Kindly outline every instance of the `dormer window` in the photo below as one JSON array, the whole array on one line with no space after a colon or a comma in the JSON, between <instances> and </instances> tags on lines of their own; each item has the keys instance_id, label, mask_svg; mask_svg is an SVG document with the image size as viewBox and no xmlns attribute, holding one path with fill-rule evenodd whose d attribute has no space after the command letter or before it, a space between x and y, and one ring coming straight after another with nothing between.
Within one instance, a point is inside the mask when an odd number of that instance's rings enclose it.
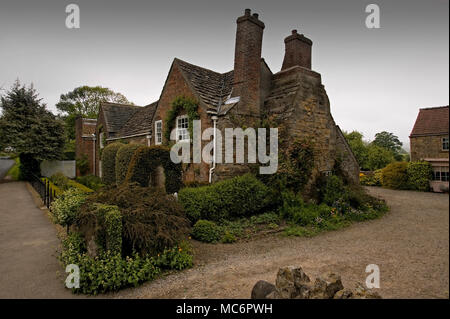
<instances>
[{"instance_id":1,"label":"dormer window","mask_svg":"<svg viewBox=\"0 0 450 319\"><path fill-rule=\"evenodd\" d=\"M177 132L176 140L179 141L185 141L190 139L189 128L189 123L188 116L186 115L181 115L183 116L178 116L176 119L176 134Z\"/></svg>"}]
</instances>

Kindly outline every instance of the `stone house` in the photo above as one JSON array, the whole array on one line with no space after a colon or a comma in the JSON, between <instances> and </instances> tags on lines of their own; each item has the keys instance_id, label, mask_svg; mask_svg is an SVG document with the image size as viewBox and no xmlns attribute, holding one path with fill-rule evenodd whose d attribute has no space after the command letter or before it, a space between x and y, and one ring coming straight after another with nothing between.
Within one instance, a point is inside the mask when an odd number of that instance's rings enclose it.
<instances>
[{"instance_id":1,"label":"stone house","mask_svg":"<svg viewBox=\"0 0 450 319\"><path fill-rule=\"evenodd\" d=\"M449 189L449 106L444 106L440 107L421 108L418 115L410 135L411 161L424 160L430 162L433 168L433 179L430 183L431 188L435 191L439 192L444 191Z\"/></svg>"},{"instance_id":2,"label":"stone house","mask_svg":"<svg viewBox=\"0 0 450 319\"><path fill-rule=\"evenodd\" d=\"M295 30L285 40L285 54L281 70L274 74L261 56L263 32L265 25L256 13L251 14L250 9L246 9L244 15L236 19L237 27L233 70L225 73L220 73L174 58L158 101L143 107L106 103L101 103L96 132L97 139L95 172L101 174L99 167L100 149L107 143L119 140L146 145L155 145L168 143L163 134L166 116L175 97L183 96L195 99L198 103L198 115L201 121L202 130L216 126L223 136L225 128L246 127L259 128L263 119L269 118L277 125L283 124L289 140L306 139L314 142L316 149L314 176L331 172L338 158L344 171L350 180L358 182L359 166L341 131L334 121L330 111L330 103L321 79L321 75L311 69L311 57L312 41ZM204 182L220 180L247 172L249 168L247 164L203 163L184 165L183 180ZM181 112L176 119L177 139L189 139L187 113ZM203 147L211 141L202 141Z\"/></svg>"}]
</instances>

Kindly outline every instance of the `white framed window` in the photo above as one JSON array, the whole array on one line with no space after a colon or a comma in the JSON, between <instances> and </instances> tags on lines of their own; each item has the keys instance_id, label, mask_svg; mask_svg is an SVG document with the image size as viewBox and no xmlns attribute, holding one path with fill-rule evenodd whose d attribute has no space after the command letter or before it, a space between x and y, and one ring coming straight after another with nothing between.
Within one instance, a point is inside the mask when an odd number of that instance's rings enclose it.
<instances>
[{"instance_id":1,"label":"white framed window","mask_svg":"<svg viewBox=\"0 0 450 319\"><path fill-rule=\"evenodd\" d=\"M445 151L449 151L449 138L447 137L443 137L442 140L442 150Z\"/></svg>"},{"instance_id":2,"label":"white framed window","mask_svg":"<svg viewBox=\"0 0 450 319\"><path fill-rule=\"evenodd\" d=\"M155 144L158 145L162 144L162 120L157 120L159 121L155 121Z\"/></svg>"},{"instance_id":3,"label":"white framed window","mask_svg":"<svg viewBox=\"0 0 450 319\"><path fill-rule=\"evenodd\" d=\"M189 120L187 115L183 115L176 118L176 131L177 135L175 140L180 141L190 140L189 127Z\"/></svg>"},{"instance_id":4,"label":"white framed window","mask_svg":"<svg viewBox=\"0 0 450 319\"><path fill-rule=\"evenodd\" d=\"M435 166L437 167L433 167L433 180L438 181L449 181L449 167L447 166Z\"/></svg>"}]
</instances>

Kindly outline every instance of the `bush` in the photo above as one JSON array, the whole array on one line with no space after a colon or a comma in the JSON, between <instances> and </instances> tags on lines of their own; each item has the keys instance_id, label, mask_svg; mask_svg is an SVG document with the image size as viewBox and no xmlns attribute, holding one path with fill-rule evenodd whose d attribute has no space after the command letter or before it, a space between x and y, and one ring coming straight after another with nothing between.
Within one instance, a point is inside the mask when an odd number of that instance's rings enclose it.
<instances>
[{"instance_id":1,"label":"bush","mask_svg":"<svg viewBox=\"0 0 450 319\"><path fill-rule=\"evenodd\" d=\"M214 222L206 220L198 220L195 224L192 229L192 236L196 239L203 242L207 242L209 243L216 242L221 239L221 231L220 227L215 224Z\"/></svg>"},{"instance_id":2,"label":"bush","mask_svg":"<svg viewBox=\"0 0 450 319\"><path fill-rule=\"evenodd\" d=\"M408 184L409 188L413 190L424 191L429 191L429 182L432 178L432 167L430 163L425 161L418 161L416 162L409 162L407 166Z\"/></svg>"},{"instance_id":3,"label":"bush","mask_svg":"<svg viewBox=\"0 0 450 319\"><path fill-rule=\"evenodd\" d=\"M168 247L172 247L186 237L189 231L189 222L186 218L180 204L175 200L174 196L165 194L161 189L149 187L142 187L135 183L133 184L123 184L118 187L104 188L90 197L87 202L83 207L83 212L80 216L80 224L92 222L93 214L96 208L94 204L99 203L110 205L114 205L118 207L122 216L122 234L124 254L130 254L134 251L144 254L154 254L160 252Z\"/></svg>"},{"instance_id":4,"label":"bush","mask_svg":"<svg viewBox=\"0 0 450 319\"><path fill-rule=\"evenodd\" d=\"M340 199L344 199L345 195L345 191L344 184L342 180L342 179L335 175L331 175L333 176L329 176L326 180L326 182L321 198L324 203L331 206L332 205Z\"/></svg>"},{"instance_id":5,"label":"bush","mask_svg":"<svg viewBox=\"0 0 450 319\"><path fill-rule=\"evenodd\" d=\"M236 241L237 240L235 236L231 233L229 231L225 231L221 239L221 242L224 243L232 243Z\"/></svg>"},{"instance_id":6,"label":"bush","mask_svg":"<svg viewBox=\"0 0 450 319\"><path fill-rule=\"evenodd\" d=\"M103 149L101 157L102 159L101 166L102 164L102 179L105 184L115 185L116 181L116 175L115 168L116 158L116 154L119 149L123 144L118 142L109 144Z\"/></svg>"},{"instance_id":7,"label":"bush","mask_svg":"<svg viewBox=\"0 0 450 319\"><path fill-rule=\"evenodd\" d=\"M90 168L89 163L88 156L85 154L84 153L81 157L76 159L76 166L82 176L88 173Z\"/></svg>"},{"instance_id":8,"label":"bush","mask_svg":"<svg viewBox=\"0 0 450 319\"><path fill-rule=\"evenodd\" d=\"M69 226L73 224L76 220L78 216L80 207L84 203L86 199L86 195L77 189L70 189L60 195L57 199L52 202L50 212L53 222L62 226Z\"/></svg>"},{"instance_id":9,"label":"bush","mask_svg":"<svg viewBox=\"0 0 450 319\"><path fill-rule=\"evenodd\" d=\"M188 218L193 222L202 219L218 221L235 217L239 217L255 215L270 204L271 196L270 189L252 175L246 173L245 175L218 182L209 186L205 186L193 188L184 188L180 190L178 198L184 208Z\"/></svg>"},{"instance_id":10,"label":"bush","mask_svg":"<svg viewBox=\"0 0 450 319\"><path fill-rule=\"evenodd\" d=\"M173 193L177 192L182 184L182 175L181 164L174 164L170 157L170 149L162 146L153 146L151 147L141 147L135 151L128 168L126 179L127 182L137 182L143 187L150 186L149 183L153 174L158 166L162 165L165 176L165 191L168 193Z\"/></svg>"},{"instance_id":11,"label":"bush","mask_svg":"<svg viewBox=\"0 0 450 319\"><path fill-rule=\"evenodd\" d=\"M82 184L76 182L76 181L72 180L67 177L62 173L59 172L54 174L48 179L53 183L54 186L63 191L65 191L72 188L76 188L85 193L90 193L94 191Z\"/></svg>"},{"instance_id":12,"label":"bush","mask_svg":"<svg viewBox=\"0 0 450 319\"><path fill-rule=\"evenodd\" d=\"M103 184L101 178L97 176L93 175L87 175L83 176L80 176L76 178L76 182L85 186L95 191L99 190L100 188L105 186L105 184Z\"/></svg>"},{"instance_id":13,"label":"bush","mask_svg":"<svg viewBox=\"0 0 450 319\"><path fill-rule=\"evenodd\" d=\"M378 169L371 173L360 173L360 184L366 186L381 186L382 169Z\"/></svg>"},{"instance_id":14,"label":"bush","mask_svg":"<svg viewBox=\"0 0 450 319\"><path fill-rule=\"evenodd\" d=\"M192 267L193 261L192 249L189 244L183 241L179 245L174 247L170 249L165 249L160 255L159 253L156 262L157 266L163 269L173 269L180 270Z\"/></svg>"},{"instance_id":15,"label":"bush","mask_svg":"<svg viewBox=\"0 0 450 319\"><path fill-rule=\"evenodd\" d=\"M404 162L396 162L388 165L382 171L382 186L393 189L408 189L408 178L407 171L408 163Z\"/></svg>"},{"instance_id":16,"label":"bush","mask_svg":"<svg viewBox=\"0 0 450 319\"><path fill-rule=\"evenodd\" d=\"M115 162L116 182L117 184L121 184L125 180L129 165L131 161L133 155L137 149L144 146L137 144L123 144L118 150L116 156Z\"/></svg>"}]
</instances>

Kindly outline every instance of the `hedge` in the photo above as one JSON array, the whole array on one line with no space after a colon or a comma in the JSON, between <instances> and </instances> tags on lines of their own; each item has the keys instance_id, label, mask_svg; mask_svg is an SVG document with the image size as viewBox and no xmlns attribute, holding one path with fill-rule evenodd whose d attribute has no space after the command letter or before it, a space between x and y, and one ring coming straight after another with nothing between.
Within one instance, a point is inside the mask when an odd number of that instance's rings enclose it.
<instances>
[{"instance_id":1,"label":"hedge","mask_svg":"<svg viewBox=\"0 0 450 319\"><path fill-rule=\"evenodd\" d=\"M408 182L409 188L413 190L425 191L429 191L429 182L432 178L432 167L430 163L425 161L419 161L415 162L409 162L407 168Z\"/></svg>"},{"instance_id":2,"label":"hedge","mask_svg":"<svg viewBox=\"0 0 450 319\"><path fill-rule=\"evenodd\" d=\"M235 217L250 216L258 213L271 203L271 193L269 188L251 174L245 174L245 175L222 181L211 185L192 188L184 188L180 190L178 198L184 208L188 218L194 223L200 219L218 221Z\"/></svg>"},{"instance_id":3,"label":"hedge","mask_svg":"<svg viewBox=\"0 0 450 319\"><path fill-rule=\"evenodd\" d=\"M120 147L124 145L121 143L113 143L107 145L102 152L102 179L105 184L116 184L115 162L116 164L116 154Z\"/></svg>"},{"instance_id":4,"label":"hedge","mask_svg":"<svg viewBox=\"0 0 450 319\"><path fill-rule=\"evenodd\" d=\"M408 162L395 162L388 165L382 169L382 186L393 189L408 189L409 185L408 184L408 177L407 172Z\"/></svg>"},{"instance_id":5,"label":"hedge","mask_svg":"<svg viewBox=\"0 0 450 319\"><path fill-rule=\"evenodd\" d=\"M165 189L167 193L174 193L178 191L182 184L182 171L181 164L174 164L170 157L170 149L163 146L152 146L150 147L142 147L136 150L132 157L127 173L126 180L128 183L132 182L136 182L143 187L151 186L149 183L151 175L158 166L162 165L165 175Z\"/></svg>"},{"instance_id":6,"label":"hedge","mask_svg":"<svg viewBox=\"0 0 450 319\"><path fill-rule=\"evenodd\" d=\"M203 242L211 243L216 242L220 240L222 236L221 228L213 222L212 221L204 220L198 220L195 224L192 229L192 236L196 239Z\"/></svg>"},{"instance_id":7,"label":"hedge","mask_svg":"<svg viewBox=\"0 0 450 319\"><path fill-rule=\"evenodd\" d=\"M137 149L144 146L137 144L123 144L123 146L119 148L116 154L115 162L116 182L117 184L121 184L125 180L129 165L131 161L133 155Z\"/></svg>"}]
</instances>

